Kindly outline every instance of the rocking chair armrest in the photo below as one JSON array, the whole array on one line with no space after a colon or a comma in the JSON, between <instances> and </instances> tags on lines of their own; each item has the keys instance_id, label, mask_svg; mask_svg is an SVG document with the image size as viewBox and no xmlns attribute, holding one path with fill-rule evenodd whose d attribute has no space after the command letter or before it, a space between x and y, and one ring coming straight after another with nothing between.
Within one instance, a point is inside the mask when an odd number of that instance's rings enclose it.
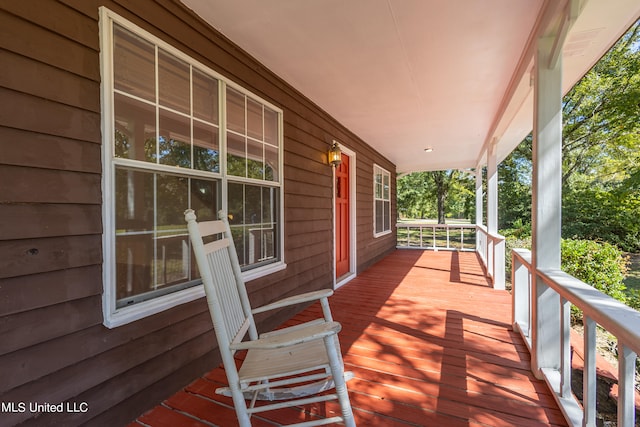
<instances>
[{"instance_id":1,"label":"rocking chair armrest","mask_svg":"<svg viewBox=\"0 0 640 427\"><path fill-rule=\"evenodd\" d=\"M253 309L251 313L256 314L280 308L306 302L315 301L323 298L327 298L333 295L333 290L329 289L323 289L325 290L314 291L298 295L293 296Z\"/></svg>"},{"instance_id":2,"label":"rocking chair armrest","mask_svg":"<svg viewBox=\"0 0 640 427\"><path fill-rule=\"evenodd\" d=\"M311 324L310 326L293 330L287 333L272 335L255 340L236 343L232 343L229 347L233 350L270 349L275 349L288 347L324 338L328 336L335 335L341 330L341 323L335 322L327 322Z\"/></svg>"}]
</instances>

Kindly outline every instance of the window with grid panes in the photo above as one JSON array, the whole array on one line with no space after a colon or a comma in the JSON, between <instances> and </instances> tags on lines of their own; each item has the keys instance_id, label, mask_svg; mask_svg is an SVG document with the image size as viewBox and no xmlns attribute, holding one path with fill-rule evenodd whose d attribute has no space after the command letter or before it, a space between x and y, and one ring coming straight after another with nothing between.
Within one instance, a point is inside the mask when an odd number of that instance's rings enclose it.
<instances>
[{"instance_id":1,"label":"window with grid panes","mask_svg":"<svg viewBox=\"0 0 640 427\"><path fill-rule=\"evenodd\" d=\"M281 243L281 110L220 76L203 65L106 9L101 8L103 85L105 232L105 325L117 326L203 295L197 270L192 256L183 211L189 208L194 209L199 221L215 219L220 209L228 213L242 268L255 276L269 273L275 264L282 266Z\"/></svg>"}]
</instances>

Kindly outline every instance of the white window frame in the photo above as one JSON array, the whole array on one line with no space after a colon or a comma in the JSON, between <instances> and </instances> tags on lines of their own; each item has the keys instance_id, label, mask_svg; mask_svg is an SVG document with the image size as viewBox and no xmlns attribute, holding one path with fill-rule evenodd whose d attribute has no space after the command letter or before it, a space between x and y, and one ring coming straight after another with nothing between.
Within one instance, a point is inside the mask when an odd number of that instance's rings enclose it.
<instances>
[{"instance_id":1,"label":"white window frame","mask_svg":"<svg viewBox=\"0 0 640 427\"><path fill-rule=\"evenodd\" d=\"M121 308L116 308L115 257L115 231L114 164L128 165L160 172L176 171L175 167L157 164L145 165L134 160L120 159L114 161L112 136L114 132L113 125L114 113L113 50L113 22L182 60L205 72L218 80L219 108L220 119L219 130L221 136L219 149L220 173L192 171L192 175L218 179L221 183L221 199L222 209L227 211L226 142L226 87L229 86L275 111L278 115L278 182L233 177L233 182L276 187L280 192L277 219L279 227L278 261L242 272L244 280L249 281L285 269L284 254L284 209L283 110L231 81L197 61L103 6L100 9L99 31L100 35L101 100L103 147L103 171L102 180L103 202L103 324L109 328L117 327L203 297L205 293L202 284L194 286Z\"/></svg>"},{"instance_id":2,"label":"white window frame","mask_svg":"<svg viewBox=\"0 0 640 427\"><path fill-rule=\"evenodd\" d=\"M391 177L390 172L378 165L374 163L373 184L373 232L374 238L376 238L390 234L392 232L391 225ZM389 220L389 229L384 230L380 232L376 231L376 225L377 211L376 202L378 201L389 202L389 208L387 209L387 213ZM377 183L376 179L377 175L381 175L382 179L382 197L376 197L376 189ZM389 181L389 192L388 199L384 199L384 177L387 176Z\"/></svg>"}]
</instances>

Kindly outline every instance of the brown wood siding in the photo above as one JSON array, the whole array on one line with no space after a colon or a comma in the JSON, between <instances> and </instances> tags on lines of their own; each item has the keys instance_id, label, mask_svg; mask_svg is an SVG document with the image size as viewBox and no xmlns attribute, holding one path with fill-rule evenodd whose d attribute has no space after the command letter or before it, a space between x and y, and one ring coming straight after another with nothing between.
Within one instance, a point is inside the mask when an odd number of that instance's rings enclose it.
<instances>
[{"instance_id":1,"label":"brown wood siding","mask_svg":"<svg viewBox=\"0 0 640 427\"><path fill-rule=\"evenodd\" d=\"M0 379L0 402L88 402L89 412L73 414L2 414L1 425L123 425L219 362L205 300L195 301L111 330L102 325L102 189L100 79L98 9L102 4L249 90L284 109L284 224L286 269L248 284L251 300L256 305L299 292L332 286L333 244L332 170L326 163L326 152L333 138L357 153L357 189L358 271L363 269L395 247L395 234L373 239L373 163L390 171L395 192L394 166L302 95L173 0L48 0L24 1L0 0L0 147ZM296 312L294 307L259 318L262 328L275 326Z\"/></svg>"}]
</instances>

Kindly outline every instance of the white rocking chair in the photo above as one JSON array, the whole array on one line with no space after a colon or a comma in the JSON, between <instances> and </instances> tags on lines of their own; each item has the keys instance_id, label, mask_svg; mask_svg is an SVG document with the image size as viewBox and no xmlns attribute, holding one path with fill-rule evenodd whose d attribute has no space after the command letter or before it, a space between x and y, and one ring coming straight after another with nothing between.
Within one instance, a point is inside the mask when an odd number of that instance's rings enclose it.
<instances>
[{"instance_id":1,"label":"white rocking chair","mask_svg":"<svg viewBox=\"0 0 640 427\"><path fill-rule=\"evenodd\" d=\"M226 215L220 212L220 220L197 223L194 210L186 210L185 216L193 249L205 289L207 300L226 374L229 384L228 388L216 389L217 393L232 397L240 427L251 427L251 414L288 407L337 400L341 408L341 416L298 423L290 426L316 426L342 422L349 427L356 427L345 382L352 377L351 373L345 373L337 337L342 325L332 319L327 297L332 296L333 290L316 291L292 297L255 309L251 309ZM258 337L253 315L286 306L320 300L324 318L291 327L262 334ZM248 350L242 365L238 370L234 358L235 351ZM287 400L280 402L255 406L257 400ZM335 394L319 394L334 387ZM243 340L248 331L249 340ZM245 398L251 401L248 406Z\"/></svg>"}]
</instances>

